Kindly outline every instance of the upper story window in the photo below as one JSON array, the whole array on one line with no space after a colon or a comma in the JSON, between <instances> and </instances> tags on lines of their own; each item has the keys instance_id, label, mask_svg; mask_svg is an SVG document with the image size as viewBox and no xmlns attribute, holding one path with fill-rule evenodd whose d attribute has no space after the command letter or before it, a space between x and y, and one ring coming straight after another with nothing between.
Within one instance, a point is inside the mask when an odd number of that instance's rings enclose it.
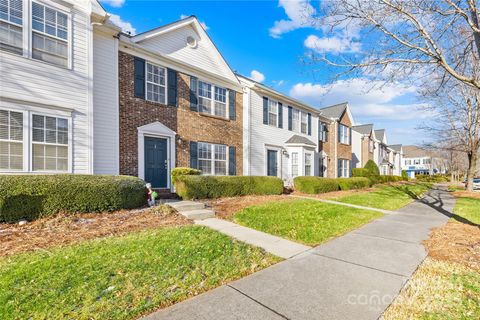
<instances>
[{"instance_id":1,"label":"upper story window","mask_svg":"<svg viewBox=\"0 0 480 320\"><path fill-rule=\"evenodd\" d=\"M166 104L166 70L165 68L146 62L146 99L150 101Z\"/></svg>"},{"instance_id":2,"label":"upper story window","mask_svg":"<svg viewBox=\"0 0 480 320\"><path fill-rule=\"evenodd\" d=\"M405 164L407 165L411 165L412 163L412 161L410 160L405 160Z\"/></svg>"},{"instance_id":3,"label":"upper story window","mask_svg":"<svg viewBox=\"0 0 480 320\"><path fill-rule=\"evenodd\" d=\"M21 112L17 112L5 110L0 110L0 170L23 170L23 115Z\"/></svg>"},{"instance_id":4,"label":"upper story window","mask_svg":"<svg viewBox=\"0 0 480 320\"><path fill-rule=\"evenodd\" d=\"M301 133L306 134L307 134L308 130L308 117L307 113L303 112L301 112L301 127L300 129Z\"/></svg>"},{"instance_id":5,"label":"upper story window","mask_svg":"<svg viewBox=\"0 0 480 320\"><path fill-rule=\"evenodd\" d=\"M0 0L0 48L14 53L22 55L23 53L23 0Z\"/></svg>"},{"instance_id":6,"label":"upper story window","mask_svg":"<svg viewBox=\"0 0 480 320\"><path fill-rule=\"evenodd\" d=\"M328 140L328 126L326 123L322 122L320 122L319 125L319 140L323 142L327 142Z\"/></svg>"},{"instance_id":7,"label":"upper story window","mask_svg":"<svg viewBox=\"0 0 480 320\"><path fill-rule=\"evenodd\" d=\"M226 88L216 86L206 82L198 80L198 99L199 111L205 113L217 116L227 118L227 92Z\"/></svg>"},{"instance_id":8,"label":"upper story window","mask_svg":"<svg viewBox=\"0 0 480 320\"><path fill-rule=\"evenodd\" d=\"M269 125L277 127L278 123L278 102L274 100L270 99L268 99L268 123Z\"/></svg>"},{"instance_id":9,"label":"upper story window","mask_svg":"<svg viewBox=\"0 0 480 320\"><path fill-rule=\"evenodd\" d=\"M350 144L350 128L347 127L347 126L340 124L339 125L339 134L338 141L341 143L346 144Z\"/></svg>"},{"instance_id":10,"label":"upper story window","mask_svg":"<svg viewBox=\"0 0 480 320\"><path fill-rule=\"evenodd\" d=\"M374 142L370 137L369 139L369 152L372 153L374 152Z\"/></svg>"},{"instance_id":11,"label":"upper story window","mask_svg":"<svg viewBox=\"0 0 480 320\"><path fill-rule=\"evenodd\" d=\"M298 132L299 131L300 123L300 111L296 109L293 109L292 112L292 131Z\"/></svg>"},{"instance_id":12,"label":"upper story window","mask_svg":"<svg viewBox=\"0 0 480 320\"><path fill-rule=\"evenodd\" d=\"M65 67L68 67L68 19L68 15L57 10L32 1L32 58L40 60Z\"/></svg>"},{"instance_id":13,"label":"upper story window","mask_svg":"<svg viewBox=\"0 0 480 320\"><path fill-rule=\"evenodd\" d=\"M202 174L211 175L227 175L227 147L223 145L200 142L198 144L198 169L202 171Z\"/></svg>"}]
</instances>

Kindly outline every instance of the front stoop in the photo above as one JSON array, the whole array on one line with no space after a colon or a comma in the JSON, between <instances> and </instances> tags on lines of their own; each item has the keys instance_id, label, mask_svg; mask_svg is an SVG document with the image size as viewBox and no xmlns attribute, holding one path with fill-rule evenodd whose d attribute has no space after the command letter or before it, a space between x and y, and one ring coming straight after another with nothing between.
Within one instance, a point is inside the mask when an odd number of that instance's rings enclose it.
<instances>
[{"instance_id":1,"label":"front stoop","mask_svg":"<svg viewBox=\"0 0 480 320\"><path fill-rule=\"evenodd\" d=\"M173 202L166 203L170 206L176 210L180 214L190 220L202 220L215 217L215 213L212 209L207 209L204 203L192 201L177 201Z\"/></svg>"}]
</instances>

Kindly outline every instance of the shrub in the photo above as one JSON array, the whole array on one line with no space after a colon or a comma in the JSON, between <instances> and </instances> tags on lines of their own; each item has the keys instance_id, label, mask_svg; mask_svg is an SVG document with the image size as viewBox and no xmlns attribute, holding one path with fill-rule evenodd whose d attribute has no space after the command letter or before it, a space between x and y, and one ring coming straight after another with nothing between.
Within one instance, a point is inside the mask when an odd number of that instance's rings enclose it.
<instances>
[{"instance_id":1,"label":"shrub","mask_svg":"<svg viewBox=\"0 0 480 320\"><path fill-rule=\"evenodd\" d=\"M368 172L368 176L379 176L380 174L379 169L376 163L372 160L368 160L364 167Z\"/></svg>"},{"instance_id":2,"label":"shrub","mask_svg":"<svg viewBox=\"0 0 480 320\"><path fill-rule=\"evenodd\" d=\"M404 179L400 176L388 175L382 175L378 177L378 182L380 183L397 182L401 181Z\"/></svg>"},{"instance_id":3,"label":"shrub","mask_svg":"<svg viewBox=\"0 0 480 320\"><path fill-rule=\"evenodd\" d=\"M352 171L352 176L355 177L368 177L369 175L369 171L365 168L353 168Z\"/></svg>"},{"instance_id":4,"label":"shrub","mask_svg":"<svg viewBox=\"0 0 480 320\"><path fill-rule=\"evenodd\" d=\"M401 176L404 181L408 181L409 178L406 170L402 170L401 175Z\"/></svg>"},{"instance_id":5,"label":"shrub","mask_svg":"<svg viewBox=\"0 0 480 320\"><path fill-rule=\"evenodd\" d=\"M438 183L449 182L450 180L450 178L446 175L440 175L442 174L434 175L428 175L419 174L415 175L415 178L420 181L427 182Z\"/></svg>"},{"instance_id":6,"label":"shrub","mask_svg":"<svg viewBox=\"0 0 480 320\"><path fill-rule=\"evenodd\" d=\"M339 191L339 186L338 181L335 179L318 177L308 176L303 176L294 178L294 184L295 190L306 193L311 194L316 194L329 192L334 191Z\"/></svg>"},{"instance_id":7,"label":"shrub","mask_svg":"<svg viewBox=\"0 0 480 320\"><path fill-rule=\"evenodd\" d=\"M350 178L338 178L336 179L338 183L340 190L346 190L357 189L368 188L370 185L370 181L368 178L362 177L354 177Z\"/></svg>"},{"instance_id":8,"label":"shrub","mask_svg":"<svg viewBox=\"0 0 480 320\"><path fill-rule=\"evenodd\" d=\"M200 175L201 173L201 171L199 170L187 167L178 167L176 168L172 169L171 174L172 181L174 184L178 176L189 175Z\"/></svg>"},{"instance_id":9,"label":"shrub","mask_svg":"<svg viewBox=\"0 0 480 320\"><path fill-rule=\"evenodd\" d=\"M188 175L177 176L175 183L176 192L182 199L212 199L216 198L249 195L274 195L283 193L283 181L279 178L275 177L253 176L210 176Z\"/></svg>"},{"instance_id":10,"label":"shrub","mask_svg":"<svg viewBox=\"0 0 480 320\"><path fill-rule=\"evenodd\" d=\"M74 213L79 212L90 212L109 211L139 207L146 203L146 194L144 181L136 177L122 176L78 175L28 175L0 176L0 222L15 222L23 219L32 220L42 217L52 215L62 211Z\"/></svg>"}]
</instances>

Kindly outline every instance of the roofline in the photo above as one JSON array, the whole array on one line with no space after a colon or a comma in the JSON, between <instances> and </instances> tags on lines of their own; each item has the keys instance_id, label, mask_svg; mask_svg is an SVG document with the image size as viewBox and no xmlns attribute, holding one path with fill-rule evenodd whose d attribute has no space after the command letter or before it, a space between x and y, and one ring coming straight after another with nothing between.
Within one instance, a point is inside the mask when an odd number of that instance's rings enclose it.
<instances>
[{"instance_id":1,"label":"roofline","mask_svg":"<svg viewBox=\"0 0 480 320\"><path fill-rule=\"evenodd\" d=\"M255 88L262 92L279 97L284 100L296 106L299 106L313 113L323 120L330 122L333 120L320 114L319 110L296 99L286 95L274 89L270 88L263 84L238 73L236 73L236 76L241 79L251 82L253 84L252 88Z\"/></svg>"},{"instance_id":2,"label":"roofline","mask_svg":"<svg viewBox=\"0 0 480 320\"><path fill-rule=\"evenodd\" d=\"M140 33L133 36L130 35L131 38L141 38L134 42L142 41L151 37L146 37L146 34L151 33L155 33L153 32L158 31L160 35L161 34L163 33L161 29L168 29L168 28L178 24L178 28L179 27L183 26L183 24L187 25L191 23L196 19L197 19L195 15L191 15L182 19L176 20L161 26L156 27L146 31ZM156 32L152 37L158 35ZM167 30L163 30L165 32L169 31ZM186 20L191 20L189 21Z\"/></svg>"}]
</instances>

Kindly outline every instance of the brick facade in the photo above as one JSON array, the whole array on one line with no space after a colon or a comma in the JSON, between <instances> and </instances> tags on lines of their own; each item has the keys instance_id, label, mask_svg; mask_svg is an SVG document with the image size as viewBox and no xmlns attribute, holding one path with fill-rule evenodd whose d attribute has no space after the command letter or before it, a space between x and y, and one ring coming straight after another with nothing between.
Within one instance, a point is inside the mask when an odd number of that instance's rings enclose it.
<instances>
[{"instance_id":1,"label":"brick facade","mask_svg":"<svg viewBox=\"0 0 480 320\"><path fill-rule=\"evenodd\" d=\"M362 159L361 160L361 167L364 167L368 160L372 160L374 159L374 155L373 151L371 152L370 153L369 144L371 140L369 137L365 136L364 136L360 139L362 139L361 144Z\"/></svg>"},{"instance_id":2,"label":"brick facade","mask_svg":"<svg viewBox=\"0 0 480 320\"><path fill-rule=\"evenodd\" d=\"M231 120L214 117L190 110L190 93L189 88L190 76L177 71L177 97L178 107L152 102L134 96L134 56L123 52L119 52L119 80L120 148L120 174L138 176L138 143L137 128L144 125L158 121L177 133L176 140L176 167L190 167L190 141L196 141L222 144L236 147L236 169L237 175L241 175L243 171L242 161L243 157L243 137L242 133L243 97L241 92L236 93L236 120Z\"/></svg>"}]
</instances>

